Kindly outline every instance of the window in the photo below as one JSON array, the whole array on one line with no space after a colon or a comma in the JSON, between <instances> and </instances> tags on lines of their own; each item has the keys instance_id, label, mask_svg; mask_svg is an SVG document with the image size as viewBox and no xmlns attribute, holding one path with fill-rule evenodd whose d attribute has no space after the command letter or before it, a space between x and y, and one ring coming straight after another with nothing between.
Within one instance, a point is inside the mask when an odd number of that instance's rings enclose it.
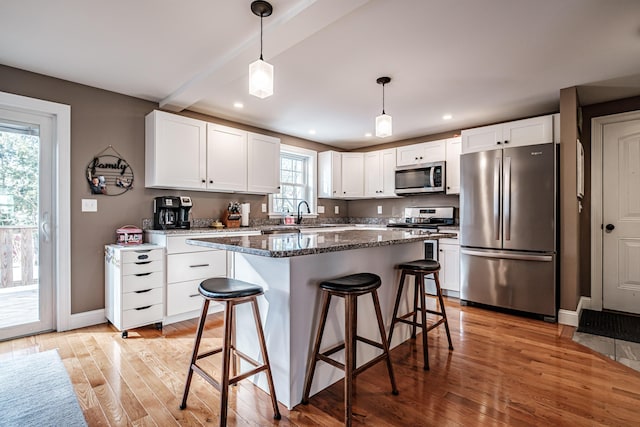
<instances>
[{"instance_id":1,"label":"window","mask_svg":"<svg viewBox=\"0 0 640 427\"><path fill-rule=\"evenodd\" d=\"M280 193L269 196L270 210L271 216L280 216L284 213L296 214L300 202L305 201L308 203L313 217L315 217L316 209L316 172L317 154L315 151L292 146L281 145L280 158ZM303 208L306 217L306 209Z\"/></svg>"}]
</instances>

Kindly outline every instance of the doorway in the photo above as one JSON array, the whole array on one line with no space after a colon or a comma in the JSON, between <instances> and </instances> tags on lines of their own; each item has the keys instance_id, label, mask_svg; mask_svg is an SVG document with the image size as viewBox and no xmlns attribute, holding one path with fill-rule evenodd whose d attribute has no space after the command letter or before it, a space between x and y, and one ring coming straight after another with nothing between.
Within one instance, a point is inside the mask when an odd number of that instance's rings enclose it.
<instances>
[{"instance_id":1,"label":"doorway","mask_svg":"<svg viewBox=\"0 0 640 427\"><path fill-rule=\"evenodd\" d=\"M592 128L592 257L591 309L599 310L608 310L640 314L640 191L640 111L594 118Z\"/></svg>"},{"instance_id":2,"label":"doorway","mask_svg":"<svg viewBox=\"0 0 640 427\"><path fill-rule=\"evenodd\" d=\"M52 330L66 330L70 327L69 244L69 186L70 106L0 92L0 341Z\"/></svg>"}]
</instances>

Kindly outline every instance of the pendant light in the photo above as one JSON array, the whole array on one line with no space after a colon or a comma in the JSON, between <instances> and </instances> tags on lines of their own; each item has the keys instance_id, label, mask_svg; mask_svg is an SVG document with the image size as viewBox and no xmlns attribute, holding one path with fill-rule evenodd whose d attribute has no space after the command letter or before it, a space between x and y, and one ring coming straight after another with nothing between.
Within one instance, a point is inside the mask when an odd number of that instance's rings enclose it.
<instances>
[{"instance_id":1,"label":"pendant light","mask_svg":"<svg viewBox=\"0 0 640 427\"><path fill-rule=\"evenodd\" d=\"M382 85L382 90L383 96L382 101L382 114L376 117L375 128L377 138L378 137L384 138L392 135L392 116L385 114L384 103L384 86L391 81L391 77L380 77L377 79L377 83Z\"/></svg>"},{"instance_id":2,"label":"pendant light","mask_svg":"<svg viewBox=\"0 0 640 427\"><path fill-rule=\"evenodd\" d=\"M273 94L273 66L263 60L262 50L263 28L263 18L271 15L273 10L272 5L266 1L256 0L251 3L251 9L254 14L260 17L260 23L261 27L260 36L260 58L249 65L249 93L260 98L265 98Z\"/></svg>"}]
</instances>

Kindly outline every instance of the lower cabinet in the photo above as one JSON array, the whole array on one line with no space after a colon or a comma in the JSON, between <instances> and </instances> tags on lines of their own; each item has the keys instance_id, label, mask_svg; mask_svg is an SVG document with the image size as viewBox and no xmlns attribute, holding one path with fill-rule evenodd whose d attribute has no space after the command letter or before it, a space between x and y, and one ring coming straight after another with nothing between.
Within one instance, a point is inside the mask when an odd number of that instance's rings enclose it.
<instances>
[{"instance_id":1,"label":"lower cabinet","mask_svg":"<svg viewBox=\"0 0 640 427\"><path fill-rule=\"evenodd\" d=\"M439 276L442 288L444 293L450 296L458 297L460 289L460 260L459 243L457 239L441 239L439 243L439 261L441 265Z\"/></svg>"},{"instance_id":2,"label":"lower cabinet","mask_svg":"<svg viewBox=\"0 0 640 427\"><path fill-rule=\"evenodd\" d=\"M129 329L147 325L154 324L161 327L164 315L164 249L158 245L145 244L133 246L105 245L105 312L107 318L117 329L122 331L122 336L126 338Z\"/></svg>"}]
</instances>

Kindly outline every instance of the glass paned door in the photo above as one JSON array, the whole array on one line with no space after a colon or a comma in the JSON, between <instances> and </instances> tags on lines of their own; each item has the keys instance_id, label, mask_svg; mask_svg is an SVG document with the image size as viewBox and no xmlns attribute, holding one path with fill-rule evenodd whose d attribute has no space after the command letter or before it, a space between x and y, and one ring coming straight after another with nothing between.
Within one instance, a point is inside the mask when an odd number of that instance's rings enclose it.
<instances>
[{"instance_id":1,"label":"glass paned door","mask_svg":"<svg viewBox=\"0 0 640 427\"><path fill-rule=\"evenodd\" d=\"M52 282L52 247L48 228L51 220L52 190L52 155L51 151L52 131L52 118L10 110L0 109L0 340L8 339L54 329L54 296Z\"/></svg>"}]
</instances>

